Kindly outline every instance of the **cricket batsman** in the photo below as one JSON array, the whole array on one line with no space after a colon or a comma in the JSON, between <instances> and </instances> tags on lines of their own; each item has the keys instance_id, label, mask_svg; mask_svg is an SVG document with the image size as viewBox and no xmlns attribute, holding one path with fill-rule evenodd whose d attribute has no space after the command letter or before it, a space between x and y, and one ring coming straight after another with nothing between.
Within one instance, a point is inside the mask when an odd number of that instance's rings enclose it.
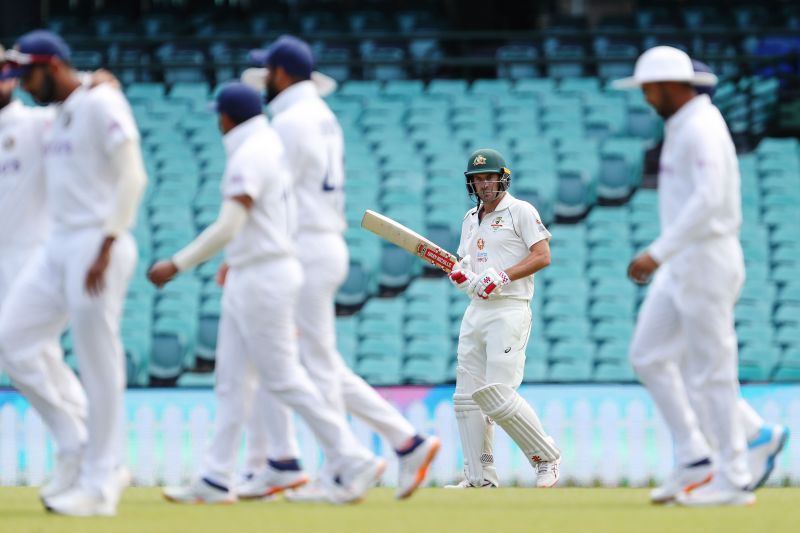
<instances>
[{"instance_id":1,"label":"cricket batsman","mask_svg":"<svg viewBox=\"0 0 800 533\"><path fill-rule=\"evenodd\" d=\"M499 486L492 454L492 421L504 429L525 454L537 474L537 487L552 487L558 482L561 454L531 406L516 391L523 378L525 351L531 328L530 301L534 293L534 274L550 264L549 232L542 223L538 212L530 203L516 199L507 190L511 181L511 173L502 155L493 149L479 149L470 156L465 174L467 192L478 204L464 216L458 254L462 259L449 277L452 283L472 299L464 315L459 336L454 407L463 450L465 480L448 488L487 488Z\"/></svg>"}]
</instances>

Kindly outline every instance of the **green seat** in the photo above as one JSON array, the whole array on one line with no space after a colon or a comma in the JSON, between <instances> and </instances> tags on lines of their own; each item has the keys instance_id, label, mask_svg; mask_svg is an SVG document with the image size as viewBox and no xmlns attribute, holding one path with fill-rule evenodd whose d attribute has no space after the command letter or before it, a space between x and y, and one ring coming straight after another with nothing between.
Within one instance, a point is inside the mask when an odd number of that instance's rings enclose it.
<instances>
[{"instance_id":1,"label":"green seat","mask_svg":"<svg viewBox=\"0 0 800 533\"><path fill-rule=\"evenodd\" d=\"M619 362L611 361L605 361L597 365L594 374L594 381L599 382L624 382L624 383L636 381L636 376L634 371L630 364L626 361Z\"/></svg>"},{"instance_id":2,"label":"green seat","mask_svg":"<svg viewBox=\"0 0 800 533\"><path fill-rule=\"evenodd\" d=\"M592 361L594 358L595 347L594 343L588 342L581 338L575 338L558 342L554 345L551 351L550 358L554 361L559 362L568 361Z\"/></svg>"},{"instance_id":3,"label":"green seat","mask_svg":"<svg viewBox=\"0 0 800 533\"><path fill-rule=\"evenodd\" d=\"M215 384L215 374L210 372L206 373L187 372L182 374L177 381L177 386L183 388L213 388Z\"/></svg>"},{"instance_id":4,"label":"green seat","mask_svg":"<svg viewBox=\"0 0 800 533\"><path fill-rule=\"evenodd\" d=\"M542 359L529 358L525 360L523 379L524 382L543 382L547 380L548 365L546 360Z\"/></svg>"},{"instance_id":5,"label":"green seat","mask_svg":"<svg viewBox=\"0 0 800 533\"><path fill-rule=\"evenodd\" d=\"M593 329L592 336L595 340L604 342L613 341L625 342L629 341L632 336L633 330L633 321L628 317L627 319L608 319L597 323Z\"/></svg>"},{"instance_id":6,"label":"green seat","mask_svg":"<svg viewBox=\"0 0 800 533\"><path fill-rule=\"evenodd\" d=\"M370 384L376 386L384 386L401 384L403 380L402 375L402 358L398 354L392 354L381 356L375 355L368 357L359 358L356 365L356 372Z\"/></svg>"},{"instance_id":7,"label":"green seat","mask_svg":"<svg viewBox=\"0 0 800 533\"><path fill-rule=\"evenodd\" d=\"M550 367L547 377L548 381L561 382L583 382L592 381L592 374L593 368L591 360L578 360L574 361L561 361L553 363Z\"/></svg>"},{"instance_id":8,"label":"green seat","mask_svg":"<svg viewBox=\"0 0 800 533\"><path fill-rule=\"evenodd\" d=\"M181 372L189 351L189 343L195 333L191 325L187 321L171 317L157 320L153 329L152 350L150 360L149 371L151 378L151 384L154 378L161 384L170 384L175 383Z\"/></svg>"}]
</instances>

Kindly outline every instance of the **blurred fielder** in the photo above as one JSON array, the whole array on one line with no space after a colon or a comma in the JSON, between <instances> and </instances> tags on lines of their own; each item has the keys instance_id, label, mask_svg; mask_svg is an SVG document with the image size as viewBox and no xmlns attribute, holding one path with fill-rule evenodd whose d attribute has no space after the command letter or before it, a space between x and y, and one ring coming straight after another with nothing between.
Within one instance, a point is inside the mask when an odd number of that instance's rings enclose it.
<instances>
[{"instance_id":1,"label":"blurred fielder","mask_svg":"<svg viewBox=\"0 0 800 533\"><path fill-rule=\"evenodd\" d=\"M47 235L48 221L43 161L45 132L57 115L54 107L26 107L12 96L17 84L17 79L0 80L0 308L4 302L13 282L43 246ZM55 411L43 420L53 434L57 453L54 470L49 480L40 491L40 497L49 497L65 490L75 482L80 464L80 455L87 437L85 424L87 413L86 397L82 386L71 368L65 363L58 339L48 339L42 343L43 358L28 363L40 367L38 372L28 374L41 381L18 382L14 379L14 385L33 402L38 413L49 412L49 405L62 405L74 416L62 417ZM0 61L4 56L4 50L0 46ZM0 367L6 368L6 363L0 358ZM20 374L11 369L12 376Z\"/></svg>"},{"instance_id":2,"label":"blurred fielder","mask_svg":"<svg viewBox=\"0 0 800 533\"><path fill-rule=\"evenodd\" d=\"M760 480L748 469L746 423L764 426L749 406L739 399L734 307L744 280L744 262L738 235L741 219L740 181L735 149L722 115L705 94L697 96L695 85L712 86L717 80L711 73L695 72L690 58L678 49L661 46L646 51L637 61L633 77L616 82L619 88L641 87L649 104L665 119L665 138L660 161L659 185L660 237L630 263L628 274L636 283L647 283L655 272L653 283L643 304L630 347L630 359L642 383L646 386L673 434L677 467L667 482L650 493L654 503L674 501L686 506L747 505L756 501L751 489L767 477L762 463ZM762 442L753 442L754 448L763 447L770 463L787 437L784 428L764 428L768 437ZM712 447L717 452L712 472Z\"/></svg>"},{"instance_id":3,"label":"blurred fielder","mask_svg":"<svg viewBox=\"0 0 800 533\"><path fill-rule=\"evenodd\" d=\"M200 477L186 487L169 487L163 492L168 500L180 503L227 503L237 499L233 485L235 464L250 389L247 385L248 374L255 371L274 395L304 418L322 446L334 474L325 487L327 501L342 503L358 501L382 473L385 461L376 458L356 441L342 414L335 411L323 398L300 363L294 327L294 310L302 279L301 265L294 256L291 238L296 221L295 207L285 150L279 138L262 113L262 99L256 91L238 82L227 84L217 96L216 105L228 160L222 180L223 203L217 220L171 259L157 262L147 276L160 288L177 274L207 260L224 248L228 269L223 294L217 349L215 391L218 403L215 430ZM254 406L259 410L273 410L277 402Z\"/></svg>"},{"instance_id":4,"label":"blurred fielder","mask_svg":"<svg viewBox=\"0 0 800 533\"><path fill-rule=\"evenodd\" d=\"M299 349L302 363L327 402L343 415L348 412L359 418L387 439L399 457L400 469L396 497L407 498L422 483L428 468L440 446L437 437L421 437L404 417L346 365L336 348L334 299L338 288L346 279L349 261L347 248L342 235L346 228L344 213L344 140L337 119L320 96L330 85L321 84L321 74L312 71L313 59L310 47L304 41L284 35L267 50L258 52L256 59L267 67L265 85L273 126L286 147L298 205L297 254L304 271L304 280L298 294L296 322L299 333ZM238 490L242 496L262 497L297 485L306 478L298 462L299 453L290 409L270 398L268 387L261 383L258 405L275 405L269 409L256 409L250 423L248 444L250 463L256 470ZM316 484L286 495L291 500L317 500L325 497Z\"/></svg>"},{"instance_id":5,"label":"blurred fielder","mask_svg":"<svg viewBox=\"0 0 800 533\"><path fill-rule=\"evenodd\" d=\"M459 336L454 407L463 450L465 480L448 488L499 487L492 454L492 420L504 429L525 454L537 474L537 487L551 487L558 482L561 455L552 438L547 434L534 410L516 391L522 381L526 349L531 327L530 301L534 293L534 273L550 265L549 232L542 223L537 210L530 204L512 197L507 191L512 176L501 154L491 149L479 149L470 156L465 174L467 192L478 204L464 216L458 255L462 260L450 275L450 281L472 299L464 315Z\"/></svg>"},{"instance_id":6,"label":"blurred fielder","mask_svg":"<svg viewBox=\"0 0 800 533\"><path fill-rule=\"evenodd\" d=\"M43 496L44 505L53 512L75 515L114 515L121 492L128 480L118 445L121 437L125 379L124 353L119 335L119 325L126 289L136 263L136 246L128 231L132 225L146 180L137 130L130 108L120 92L106 85L87 90L69 63L69 49L60 37L45 31L33 31L19 38L14 50L7 51L3 77L21 77L23 88L41 103L59 102L57 115L45 134L43 162L51 227L43 250L28 264L13 285L0 312L0 349L6 370L62 443L69 442L69 461L80 463L77 480ZM57 343L69 320L82 381L88 400L87 437L81 434L82 419L68 404L59 401L63 384L50 374L41 345ZM57 463L57 472L78 470Z\"/></svg>"}]
</instances>

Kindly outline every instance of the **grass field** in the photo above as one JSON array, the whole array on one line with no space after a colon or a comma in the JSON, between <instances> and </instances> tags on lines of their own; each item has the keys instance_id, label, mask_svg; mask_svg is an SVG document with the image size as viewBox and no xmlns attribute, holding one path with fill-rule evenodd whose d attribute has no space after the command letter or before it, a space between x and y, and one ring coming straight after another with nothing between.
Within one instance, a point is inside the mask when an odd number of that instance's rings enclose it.
<instances>
[{"instance_id":1,"label":"grass field","mask_svg":"<svg viewBox=\"0 0 800 533\"><path fill-rule=\"evenodd\" d=\"M117 518L74 518L49 515L44 512L33 488L1 488L0 493L0 533L138 533L185 532L189 533L288 532L409 532L486 532L495 533L518 532L697 532L708 533L800 531L800 489L764 489L758 492L758 503L751 508L689 509L673 507L655 507L647 504L647 490L637 489L567 488L544 490L514 488L474 491L421 490L409 501L395 502L390 489L374 489L362 504L343 507L288 503L282 500L267 502L242 502L229 506L180 506L164 502L158 489L136 488L126 491Z\"/></svg>"}]
</instances>

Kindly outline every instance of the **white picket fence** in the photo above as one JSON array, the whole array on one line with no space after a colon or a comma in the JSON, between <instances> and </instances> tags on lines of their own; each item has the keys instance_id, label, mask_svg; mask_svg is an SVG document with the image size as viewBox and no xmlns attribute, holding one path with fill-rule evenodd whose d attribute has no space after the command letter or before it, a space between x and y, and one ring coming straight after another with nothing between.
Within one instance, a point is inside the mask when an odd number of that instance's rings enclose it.
<instances>
[{"instance_id":1,"label":"white picket fence","mask_svg":"<svg viewBox=\"0 0 800 533\"><path fill-rule=\"evenodd\" d=\"M546 427L563 449L562 483L590 486L594 484L643 486L663 478L672 466L672 447L667 431L644 392L637 387L548 387L523 387L522 392L538 411ZM174 391L163 393L130 391L128 400L125 442L128 462L137 485L148 486L179 483L190 478L200 464L213 424L214 399L211 391ZM17 396L0 403L0 485L39 485L45 477L52 464L52 445L38 416ZM430 482L438 485L458 479L461 471L461 453L449 390L437 404L423 397L405 405L404 412L414 426L425 432L439 435L444 446L430 472ZM800 485L800 386L760 388L750 401L768 421L787 424L795 437L781 456L770 483ZM503 432L497 427L494 456L503 485L532 485L533 472L524 457ZM353 420L353 427L359 438L388 460L389 465L383 481L390 487L395 481L397 464L395 453L359 420ZM301 421L297 423L304 467L313 472L317 468L321 455L308 428Z\"/></svg>"}]
</instances>

